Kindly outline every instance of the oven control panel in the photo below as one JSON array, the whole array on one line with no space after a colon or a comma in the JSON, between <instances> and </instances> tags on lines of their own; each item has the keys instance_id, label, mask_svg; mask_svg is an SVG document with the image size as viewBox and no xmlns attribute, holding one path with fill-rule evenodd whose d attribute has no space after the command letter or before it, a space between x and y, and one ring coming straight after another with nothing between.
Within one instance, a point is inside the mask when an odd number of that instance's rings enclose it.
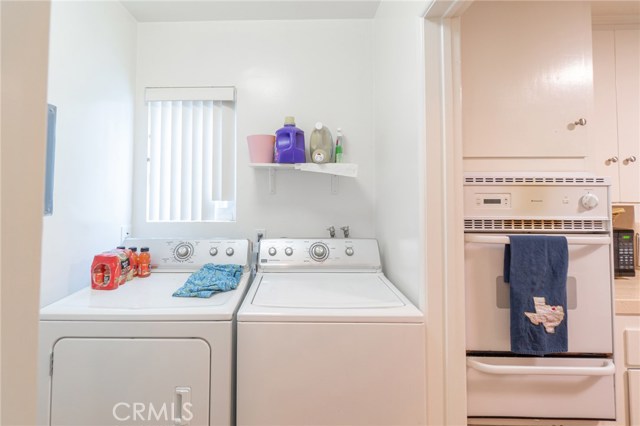
<instances>
[{"instance_id":1,"label":"oven control panel","mask_svg":"<svg viewBox=\"0 0 640 426\"><path fill-rule=\"evenodd\" d=\"M151 254L151 268L178 270L196 270L208 263L250 265L250 240L202 239L175 239L153 238L128 238L122 243L127 247L148 247Z\"/></svg>"},{"instance_id":2,"label":"oven control panel","mask_svg":"<svg viewBox=\"0 0 640 426\"><path fill-rule=\"evenodd\" d=\"M381 270L381 264L378 245L376 239L284 239L265 239L260 242L258 268L264 270L289 270L306 269L323 270L329 269L364 270Z\"/></svg>"},{"instance_id":3,"label":"oven control panel","mask_svg":"<svg viewBox=\"0 0 640 426\"><path fill-rule=\"evenodd\" d=\"M533 186L523 187L500 187L464 186L464 217L501 217L520 218L525 217L533 219L538 218L564 217L579 218L591 218L608 219L609 212L608 205L608 189L604 187L578 187L546 186L537 187Z\"/></svg>"}]
</instances>

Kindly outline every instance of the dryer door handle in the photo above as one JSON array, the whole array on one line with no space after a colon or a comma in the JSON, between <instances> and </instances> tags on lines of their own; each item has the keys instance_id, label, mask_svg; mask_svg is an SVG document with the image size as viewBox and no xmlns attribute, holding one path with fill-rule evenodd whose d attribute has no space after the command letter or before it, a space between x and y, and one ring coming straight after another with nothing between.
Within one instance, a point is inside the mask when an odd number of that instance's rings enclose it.
<instances>
[{"instance_id":1,"label":"dryer door handle","mask_svg":"<svg viewBox=\"0 0 640 426\"><path fill-rule=\"evenodd\" d=\"M191 410L191 387L175 387L174 402L174 410L175 416L173 421L175 426L189 426L190 422L193 418L193 414Z\"/></svg>"}]
</instances>

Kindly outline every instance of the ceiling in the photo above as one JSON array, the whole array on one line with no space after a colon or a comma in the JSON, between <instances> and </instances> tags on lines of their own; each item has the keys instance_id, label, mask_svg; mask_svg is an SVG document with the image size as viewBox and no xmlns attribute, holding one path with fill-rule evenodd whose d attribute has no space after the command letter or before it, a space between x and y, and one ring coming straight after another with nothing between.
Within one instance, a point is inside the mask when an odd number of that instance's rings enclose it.
<instances>
[{"instance_id":1,"label":"ceiling","mask_svg":"<svg viewBox=\"0 0 640 426\"><path fill-rule=\"evenodd\" d=\"M233 20L276 20L299 19L370 19L374 18L381 0L120 0L138 22L220 21ZM640 23L640 0L598 0L590 1L594 23Z\"/></svg>"},{"instance_id":2,"label":"ceiling","mask_svg":"<svg viewBox=\"0 0 640 426\"><path fill-rule=\"evenodd\" d=\"M165 0L120 0L124 6L138 22L171 22L194 21L241 20L272 20L295 19L372 19L375 15L381 0L275 0Z\"/></svg>"}]
</instances>

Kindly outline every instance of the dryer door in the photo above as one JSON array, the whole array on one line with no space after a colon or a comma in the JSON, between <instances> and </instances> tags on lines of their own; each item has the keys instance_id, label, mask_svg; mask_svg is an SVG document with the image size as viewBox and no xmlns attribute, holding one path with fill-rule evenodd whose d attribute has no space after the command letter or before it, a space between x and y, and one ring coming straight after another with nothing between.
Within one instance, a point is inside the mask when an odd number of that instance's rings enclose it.
<instances>
[{"instance_id":1,"label":"dryer door","mask_svg":"<svg viewBox=\"0 0 640 426\"><path fill-rule=\"evenodd\" d=\"M90 425L94 426L119 424L136 425L209 425L209 410L210 346L200 339L94 338L63 338L55 344L53 352L53 365L51 387L51 425Z\"/></svg>"}]
</instances>

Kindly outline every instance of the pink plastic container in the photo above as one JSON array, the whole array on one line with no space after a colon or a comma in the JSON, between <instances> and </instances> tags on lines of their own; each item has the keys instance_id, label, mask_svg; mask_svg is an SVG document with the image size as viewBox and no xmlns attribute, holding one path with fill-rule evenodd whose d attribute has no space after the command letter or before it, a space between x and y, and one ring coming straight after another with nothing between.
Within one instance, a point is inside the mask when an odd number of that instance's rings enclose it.
<instances>
[{"instance_id":1,"label":"pink plastic container","mask_svg":"<svg viewBox=\"0 0 640 426\"><path fill-rule=\"evenodd\" d=\"M248 135L247 140L249 149L250 161L252 163L273 163L275 136L273 135Z\"/></svg>"}]
</instances>

